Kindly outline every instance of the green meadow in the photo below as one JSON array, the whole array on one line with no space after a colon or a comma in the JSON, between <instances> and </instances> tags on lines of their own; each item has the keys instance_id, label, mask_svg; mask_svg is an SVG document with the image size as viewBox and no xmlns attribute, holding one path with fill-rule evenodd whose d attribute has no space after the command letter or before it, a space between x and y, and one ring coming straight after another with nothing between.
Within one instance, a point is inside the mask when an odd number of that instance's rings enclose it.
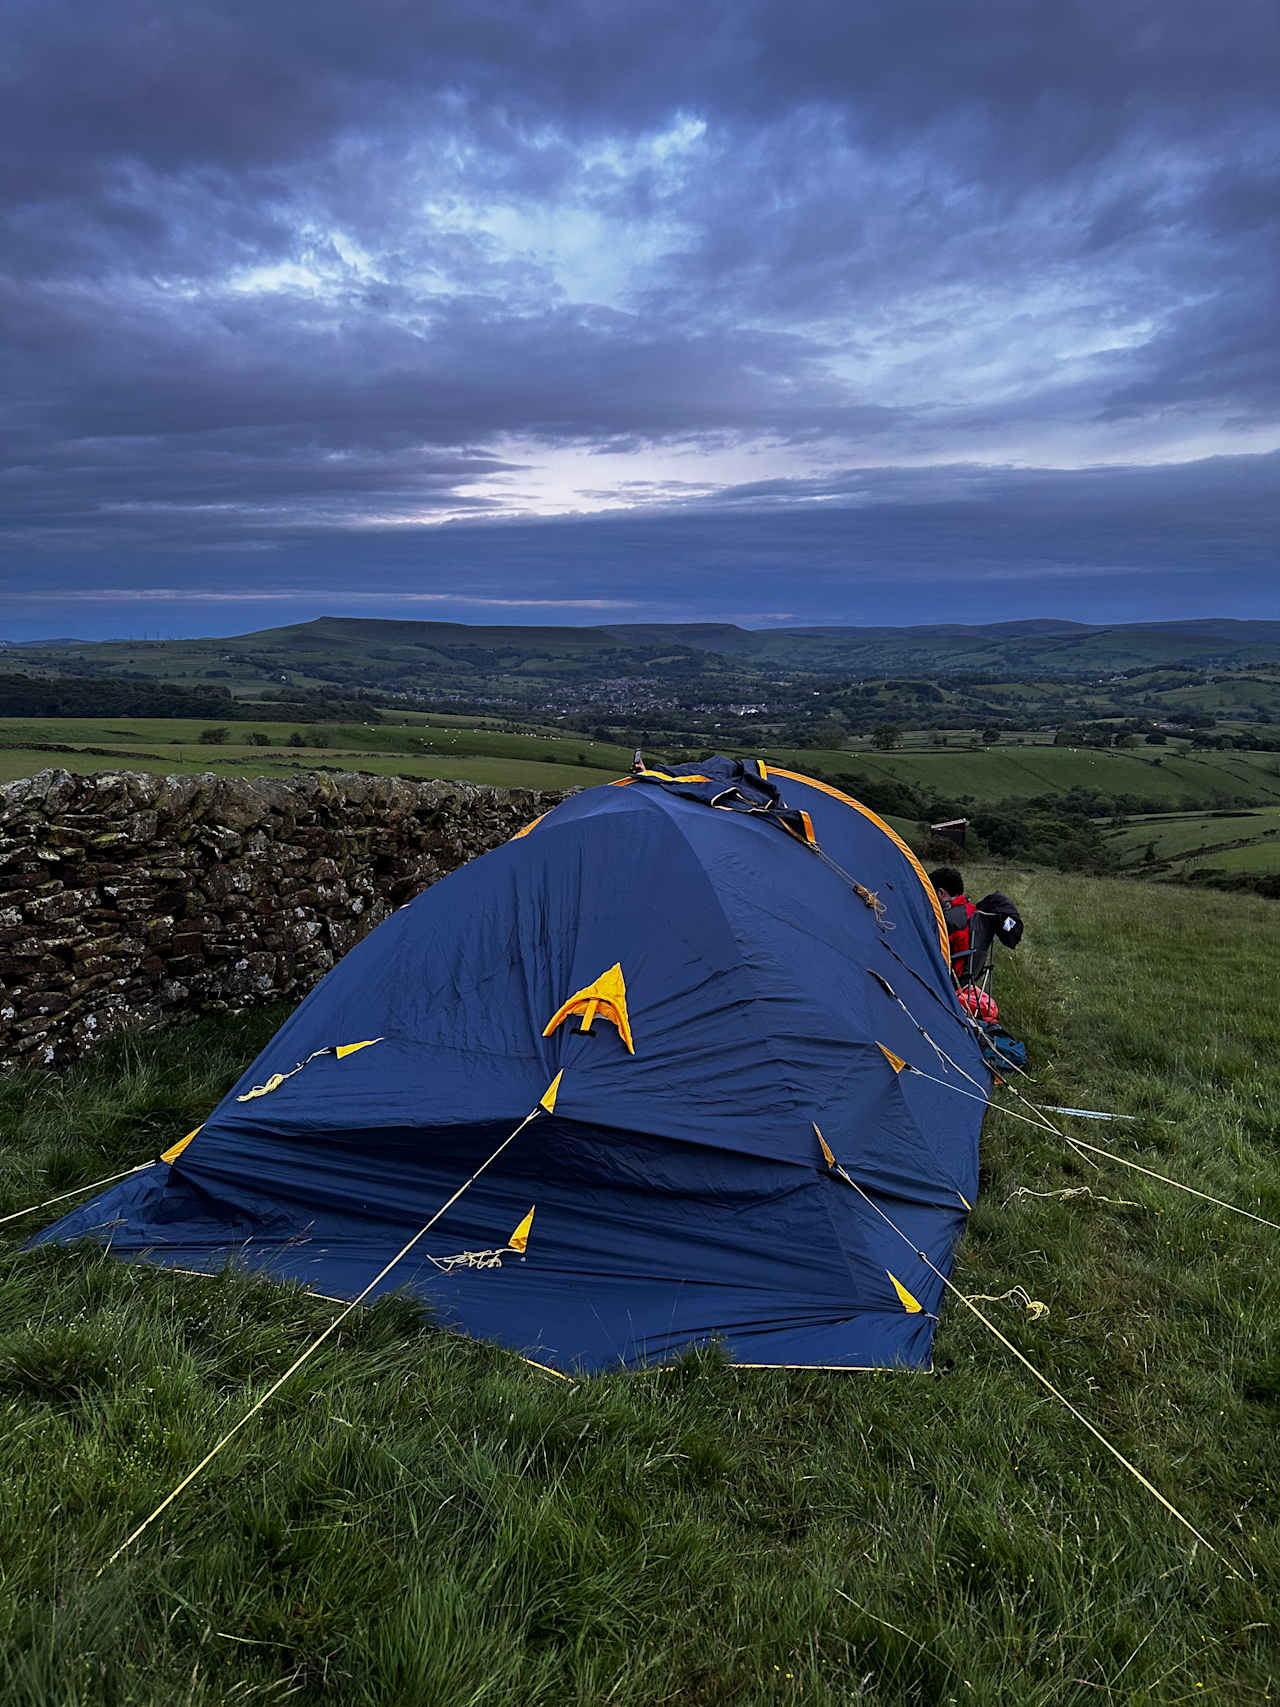
<instances>
[{"instance_id":1,"label":"green meadow","mask_svg":"<svg viewBox=\"0 0 1280 1707\"><path fill-rule=\"evenodd\" d=\"M379 1707L625 1707L867 1703L869 1707L1083 1707L1087 1703L1263 1703L1280 1698L1280 1234L1024 1124L1016 1102L987 1115L980 1197L959 1250L954 1283L1158 1487L1221 1556L1200 1545L954 1297L944 1308L933 1375L737 1371L714 1346L659 1374L614 1373L570 1386L492 1348L439 1332L413 1300L395 1297L356 1314L117 1564L107 1558L333 1316L324 1300L231 1273L210 1280L117 1263L94 1247L23 1253L22 1238L57 1211L0 1226L0 1695L11 1707L221 1707L221 1703L348 1703ZM996 971L1004 1018L1030 1044L1034 1100L1131 1114L1131 1123L1062 1120L1061 1130L1279 1222L1280 1007L1271 999L1276 941L1273 903L1208 893L1183 906L1146 884L1003 870L972 874L1010 889L1028 917L1028 938ZM197 1123L284 1017L269 1009L113 1043L61 1077L25 1072L0 1082L0 1215L141 1161ZM1018 1286L1049 1309L1036 1319L1007 1294Z\"/></svg>"},{"instance_id":2,"label":"green meadow","mask_svg":"<svg viewBox=\"0 0 1280 1707\"><path fill-rule=\"evenodd\" d=\"M199 740L208 723L198 719L102 718L13 718L0 720L0 782L55 765L82 772L128 767L176 774L196 770L233 775L280 775L320 766L528 787L574 788L628 772L632 748L542 727L493 727L484 720L386 711L380 724L228 723L225 742L210 745ZM1248 751L1194 753L1179 747L1095 750L1001 742L987 747L907 745L885 754L861 744L848 748L761 748L762 756L779 766L829 777L852 773L905 781L939 797L982 803L1090 788L1112 797L1127 796L1189 810L1240 805L1280 805L1280 754Z\"/></svg>"},{"instance_id":3,"label":"green meadow","mask_svg":"<svg viewBox=\"0 0 1280 1707\"><path fill-rule=\"evenodd\" d=\"M225 724L225 741L202 742L201 733L214 725L199 719L133 719L25 718L0 720L0 783L55 766L84 773L126 768L165 774L204 772L233 776L284 776L324 768L529 788L570 789L616 776L630 769L631 750L581 737L497 731L478 726L478 720L449 719L430 723L407 717L404 723L318 725L270 721ZM266 746L254 743L254 734L265 739Z\"/></svg>"},{"instance_id":4,"label":"green meadow","mask_svg":"<svg viewBox=\"0 0 1280 1707\"><path fill-rule=\"evenodd\" d=\"M953 746L925 751L905 746L886 754L867 749L761 749L764 758L797 771L818 767L824 775L849 772L910 782L942 798L972 798L976 803L1061 793L1077 788L1189 806L1246 803L1280 803L1280 754L1244 751L1193 753L1177 748L1099 749L997 744L982 748Z\"/></svg>"},{"instance_id":5,"label":"green meadow","mask_svg":"<svg viewBox=\"0 0 1280 1707\"><path fill-rule=\"evenodd\" d=\"M1133 819L1110 834L1108 840L1124 867L1177 876L1208 869L1226 872L1280 872L1280 806L1229 812L1184 814Z\"/></svg>"}]
</instances>

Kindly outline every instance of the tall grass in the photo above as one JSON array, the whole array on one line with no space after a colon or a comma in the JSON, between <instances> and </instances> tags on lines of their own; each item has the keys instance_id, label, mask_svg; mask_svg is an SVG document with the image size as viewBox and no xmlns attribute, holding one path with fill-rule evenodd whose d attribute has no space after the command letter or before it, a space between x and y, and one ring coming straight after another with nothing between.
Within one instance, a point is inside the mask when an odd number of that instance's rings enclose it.
<instances>
[{"instance_id":1,"label":"tall grass","mask_svg":"<svg viewBox=\"0 0 1280 1707\"><path fill-rule=\"evenodd\" d=\"M22 1253L13 1227L0 1260L0 1685L5 1703L66 1707L321 1701L391 1707L521 1704L1018 1704L1280 1701L1276 1608L1280 1390L1275 1234L1106 1163L1096 1172L1050 1135L993 1113L987 1123L982 1190L955 1273L966 1292L999 1294L1020 1283L1051 1309L1036 1323L1010 1303L982 1307L1243 1572L1239 1580L1189 1538L958 1306L945 1309L934 1376L737 1371L712 1346L664 1372L567 1385L491 1348L438 1332L413 1302L394 1297L356 1315L120 1563L94 1575L116 1546L332 1315L324 1301L232 1273L208 1280L118 1263L91 1249ZM1279 1221L1280 1009L1270 993L1278 931L1269 903L1035 874L1000 875L1025 908L1030 937L999 975L1006 1018L1030 1042L1041 1100L1137 1114L1136 1124L1079 1126L1080 1134ZM113 1046L61 1079L23 1074L0 1083L0 1186L14 1207L140 1159L195 1125L280 1018L262 1012Z\"/></svg>"}]
</instances>

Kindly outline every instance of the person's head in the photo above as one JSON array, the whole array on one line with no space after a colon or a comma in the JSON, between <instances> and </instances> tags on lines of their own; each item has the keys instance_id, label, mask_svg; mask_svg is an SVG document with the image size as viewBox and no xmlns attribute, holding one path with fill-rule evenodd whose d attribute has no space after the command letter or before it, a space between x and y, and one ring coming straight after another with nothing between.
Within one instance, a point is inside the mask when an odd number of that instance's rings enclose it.
<instances>
[{"instance_id":1,"label":"person's head","mask_svg":"<svg viewBox=\"0 0 1280 1707\"><path fill-rule=\"evenodd\" d=\"M929 880L940 897L947 898L962 895L964 891L964 881L961 873L956 868L944 867L935 870L929 874Z\"/></svg>"}]
</instances>

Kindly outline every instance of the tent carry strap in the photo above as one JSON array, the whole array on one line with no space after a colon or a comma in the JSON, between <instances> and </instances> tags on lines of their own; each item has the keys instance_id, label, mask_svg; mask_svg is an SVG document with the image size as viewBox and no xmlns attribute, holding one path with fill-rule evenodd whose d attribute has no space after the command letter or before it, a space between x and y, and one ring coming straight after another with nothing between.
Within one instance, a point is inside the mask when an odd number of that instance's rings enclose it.
<instances>
[{"instance_id":1,"label":"tent carry strap","mask_svg":"<svg viewBox=\"0 0 1280 1707\"><path fill-rule=\"evenodd\" d=\"M558 1073L547 1092L517 1126L477 1168L474 1172L384 1266L365 1287L319 1335L311 1342L150 1514L127 1536L95 1574L95 1580L128 1549L200 1474L235 1436L268 1402L386 1277L480 1176L541 1112L553 1110L560 1077Z\"/></svg>"},{"instance_id":2,"label":"tent carry strap","mask_svg":"<svg viewBox=\"0 0 1280 1707\"><path fill-rule=\"evenodd\" d=\"M863 1200L914 1252L917 1257L1015 1357L1190 1534L1223 1564L1233 1577L1244 1581L1243 1574L1199 1532L1186 1516L1129 1460L1118 1449L989 1319L972 1300L953 1283L848 1173L841 1165L836 1170L842 1179L854 1189Z\"/></svg>"}]
</instances>

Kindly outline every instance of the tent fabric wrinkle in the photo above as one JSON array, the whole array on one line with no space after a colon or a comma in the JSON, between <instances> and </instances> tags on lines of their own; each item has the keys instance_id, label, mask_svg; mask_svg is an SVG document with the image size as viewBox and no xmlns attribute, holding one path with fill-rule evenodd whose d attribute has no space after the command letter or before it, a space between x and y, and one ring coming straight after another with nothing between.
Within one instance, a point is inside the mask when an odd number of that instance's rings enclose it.
<instances>
[{"instance_id":1,"label":"tent fabric wrinkle","mask_svg":"<svg viewBox=\"0 0 1280 1707\"><path fill-rule=\"evenodd\" d=\"M62 1218L40 1240L101 1239L118 1257L208 1273L232 1265L352 1301L416 1229L440 1222L369 1295L405 1286L429 1305L441 1326L496 1341L563 1374L660 1363L711 1337L744 1366L929 1368L940 1300L977 1186L979 1131L991 1077L969 1032L947 1039L953 1060L894 1070L920 1053L920 1032L897 998L885 949L949 1010L956 1003L931 889L892 831L837 789L752 761L716 758L581 791L506 843L432 886L370 933L315 987L199 1128L154 1164ZM913 1256L873 1208L878 1199L928 1262ZM499 1162L470 1177L506 1138Z\"/></svg>"}]
</instances>

